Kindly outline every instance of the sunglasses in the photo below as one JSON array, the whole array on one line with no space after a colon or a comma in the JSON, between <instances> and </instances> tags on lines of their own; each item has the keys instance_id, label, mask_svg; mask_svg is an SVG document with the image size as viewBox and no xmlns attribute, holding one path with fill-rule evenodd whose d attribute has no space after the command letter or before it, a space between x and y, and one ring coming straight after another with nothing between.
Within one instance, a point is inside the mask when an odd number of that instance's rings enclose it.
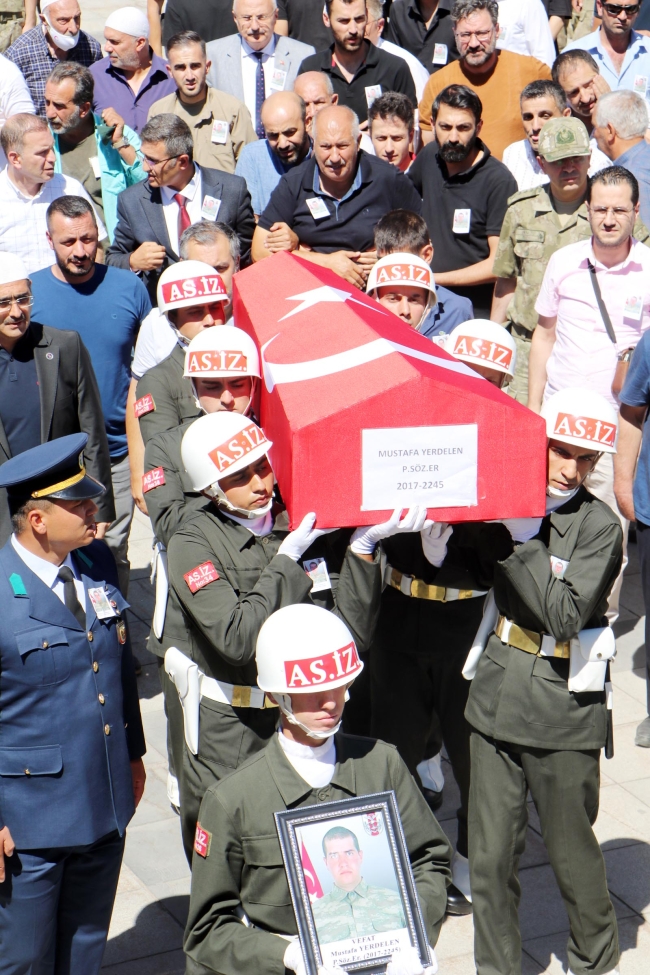
<instances>
[{"instance_id":1,"label":"sunglasses","mask_svg":"<svg viewBox=\"0 0 650 975\"><path fill-rule=\"evenodd\" d=\"M629 5L623 5L607 3L601 3L602 8L607 11L610 15L615 17L624 12L629 16L635 16L639 11L640 7L640 3Z\"/></svg>"}]
</instances>

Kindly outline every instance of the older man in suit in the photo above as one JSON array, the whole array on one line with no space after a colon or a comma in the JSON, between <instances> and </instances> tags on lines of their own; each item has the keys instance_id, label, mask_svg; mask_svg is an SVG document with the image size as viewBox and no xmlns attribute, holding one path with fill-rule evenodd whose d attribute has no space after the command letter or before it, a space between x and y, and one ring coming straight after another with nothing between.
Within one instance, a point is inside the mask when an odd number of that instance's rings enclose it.
<instances>
[{"instance_id":1,"label":"older man in suit","mask_svg":"<svg viewBox=\"0 0 650 975\"><path fill-rule=\"evenodd\" d=\"M12 254L0 252L0 466L29 449L48 441L81 431L88 436L86 455L89 473L108 488L99 502L98 524L101 537L115 516L111 478L110 457L99 392L89 355L77 332L62 330L31 321L32 296L29 275L21 259ZM0 487L0 545L4 545L11 533L10 515L5 491Z\"/></svg>"},{"instance_id":2,"label":"older man in suit","mask_svg":"<svg viewBox=\"0 0 650 975\"><path fill-rule=\"evenodd\" d=\"M207 78L213 87L229 93L245 103L254 122L258 138L264 139L265 135L261 119L261 109L264 99L276 91L291 90L302 60L316 52L312 46L274 33L279 13L276 0L234 0L233 15L239 33L210 42L207 47L208 59L213 63Z\"/></svg>"},{"instance_id":3,"label":"older man in suit","mask_svg":"<svg viewBox=\"0 0 650 975\"><path fill-rule=\"evenodd\" d=\"M225 222L237 233L241 246L242 263L248 262L255 223L250 196L244 178L223 171L200 167L193 160L193 138L185 121L173 114L160 114L151 119L141 132L142 149L147 180L127 189L118 197L118 220L113 243L107 253L107 264L140 272L154 303L158 278L166 267L179 260L179 239L185 229L203 219Z\"/></svg>"}]
</instances>

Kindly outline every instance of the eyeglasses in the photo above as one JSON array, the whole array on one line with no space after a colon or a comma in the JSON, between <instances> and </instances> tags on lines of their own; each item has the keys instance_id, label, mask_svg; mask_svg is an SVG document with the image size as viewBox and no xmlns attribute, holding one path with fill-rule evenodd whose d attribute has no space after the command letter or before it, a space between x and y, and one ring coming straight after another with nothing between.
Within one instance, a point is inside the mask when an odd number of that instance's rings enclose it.
<instances>
[{"instance_id":1,"label":"eyeglasses","mask_svg":"<svg viewBox=\"0 0 650 975\"><path fill-rule=\"evenodd\" d=\"M247 25L249 25L255 20L261 24L265 24L271 21L273 15L267 15L251 15L239 16L238 20Z\"/></svg>"},{"instance_id":2,"label":"eyeglasses","mask_svg":"<svg viewBox=\"0 0 650 975\"><path fill-rule=\"evenodd\" d=\"M143 159L152 169L167 162L178 158L182 154L177 154L170 157L165 158L161 160L155 160L145 155Z\"/></svg>"},{"instance_id":3,"label":"eyeglasses","mask_svg":"<svg viewBox=\"0 0 650 975\"><path fill-rule=\"evenodd\" d=\"M630 214L634 211L633 207L630 208L618 207L589 206L590 211L597 219L604 219L611 211L615 217L622 218Z\"/></svg>"},{"instance_id":4,"label":"eyeglasses","mask_svg":"<svg viewBox=\"0 0 650 975\"><path fill-rule=\"evenodd\" d=\"M14 303L18 304L20 308L28 308L34 305L34 297L30 294L26 293L17 296L13 296L1 299L0 300L0 310L5 311L10 310Z\"/></svg>"},{"instance_id":5,"label":"eyeglasses","mask_svg":"<svg viewBox=\"0 0 650 975\"><path fill-rule=\"evenodd\" d=\"M462 43L468 43L474 35L481 44L489 40L494 31L494 28L484 30L476 31L460 32L455 34L456 38Z\"/></svg>"},{"instance_id":6,"label":"eyeglasses","mask_svg":"<svg viewBox=\"0 0 650 975\"><path fill-rule=\"evenodd\" d=\"M618 4L602 3L601 5L610 15L615 17L624 12L629 16L635 16L639 11L640 7L640 3L623 6Z\"/></svg>"}]
</instances>

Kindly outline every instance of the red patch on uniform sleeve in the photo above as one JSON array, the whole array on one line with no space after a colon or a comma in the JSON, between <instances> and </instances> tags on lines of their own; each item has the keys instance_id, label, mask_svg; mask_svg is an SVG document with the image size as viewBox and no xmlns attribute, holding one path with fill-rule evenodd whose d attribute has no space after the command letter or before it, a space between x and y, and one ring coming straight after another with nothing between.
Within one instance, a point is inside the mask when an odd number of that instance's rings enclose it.
<instances>
[{"instance_id":1,"label":"red patch on uniform sleeve","mask_svg":"<svg viewBox=\"0 0 650 975\"><path fill-rule=\"evenodd\" d=\"M166 483L164 471L163 467L157 467L144 474L142 478L142 484L143 494Z\"/></svg>"},{"instance_id":2,"label":"red patch on uniform sleeve","mask_svg":"<svg viewBox=\"0 0 650 975\"><path fill-rule=\"evenodd\" d=\"M207 561L184 574L184 578L191 592L194 593L201 589L210 583L219 579L219 574L211 561Z\"/></svg>"},{"instance_id":3,"label":"red patch on uniform sleeve","mask_svg":"<svg viewBox=\"0 0 650 975\"><path fill-rule=\"evenodd\" d=\"M194 845L194 849L197 854L205 858L209 855L212 837L210 832L203 829L199 822L197 822Z\"/></svg>"},{"instance_id":4,"label":"red patch on uniform sleeve","mask_svg":"<svg viewBox=\"0 0 650 975\"><path fill-rule=\"evenodd\" d=\"M134 409L135 417L138 419L147 414L156 410L154 399L151 394L147 394L134 402Z\"/></svg>"}]
</instances>

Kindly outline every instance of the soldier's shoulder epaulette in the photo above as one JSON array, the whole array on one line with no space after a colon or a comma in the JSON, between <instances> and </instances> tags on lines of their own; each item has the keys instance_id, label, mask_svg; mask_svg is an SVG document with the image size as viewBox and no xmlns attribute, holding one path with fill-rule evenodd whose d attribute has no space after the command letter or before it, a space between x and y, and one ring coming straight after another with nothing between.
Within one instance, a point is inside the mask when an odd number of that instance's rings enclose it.
<instances>
[{"instance_id":1,"label":"soldier's shoulder epaulette","mask_svg":"<svg viewBox=\"0 0 650 975\"><path fill-rule=\"evenodd\" d=\"M508 199L507 203L509 207L516 203L526 199L529 199L537 196L542 187L537 186L522 190L521 190L511 195Z\"/></svg>"}]
</instances>

